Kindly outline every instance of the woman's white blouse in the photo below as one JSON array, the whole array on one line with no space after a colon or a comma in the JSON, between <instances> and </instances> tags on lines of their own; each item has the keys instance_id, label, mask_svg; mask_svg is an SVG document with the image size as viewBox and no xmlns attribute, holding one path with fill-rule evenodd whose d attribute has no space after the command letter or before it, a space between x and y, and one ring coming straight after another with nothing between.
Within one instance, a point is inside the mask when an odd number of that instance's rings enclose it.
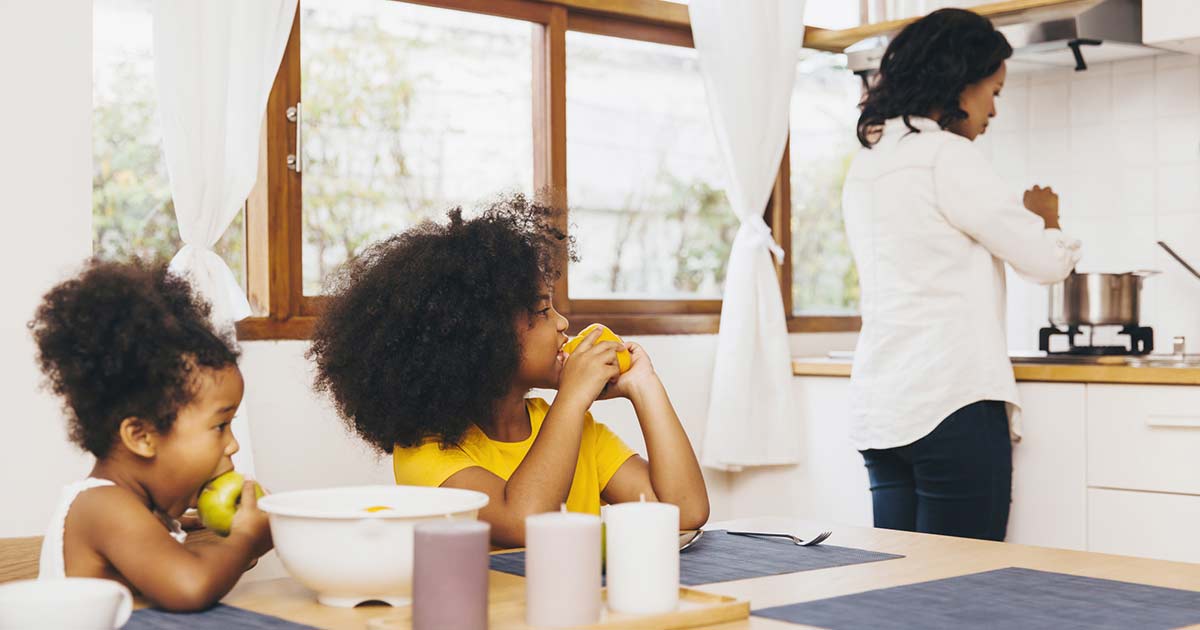
<instances>
[{"instance_id":1,"label":"woman's white blouse","mask_svg":"<svg viewBox=\"0 0 1200 630\"><path fill-rule=\"evenodd\" d=\"M920 132L912 132L900 118L886 121L880 141L871 149L860 149L851 164L842 193L845 225L860 278L862 325L852 368L850 441L860 450L903 446L924 437L955 410L978 400L1005 400L1012 411L1020 407L1006 342L1005 261L1021 276L1043 284L1061 281L1080 258L1079 243L1056 229L1045 229L1041 218L1024 208L1020 193L1002 180L971 141L941 129L935 121L914 117L909 120Z\"/></svg>"}]
</instances>

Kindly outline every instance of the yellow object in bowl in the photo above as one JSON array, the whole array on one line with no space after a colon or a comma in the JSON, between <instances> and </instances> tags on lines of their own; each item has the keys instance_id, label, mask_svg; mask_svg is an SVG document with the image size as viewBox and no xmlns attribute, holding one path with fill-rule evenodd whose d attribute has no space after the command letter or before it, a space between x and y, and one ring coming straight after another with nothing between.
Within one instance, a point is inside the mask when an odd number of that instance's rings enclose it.
<instances>
[{"instance_id":1,"label":"yellow object in bowl","mask_svg":"<svg viewBox=\"0 0 1200 630\"><path fill-rule=\"evenodd\" d=\"M594 322L586 327L577 335L568 340L562 347L562 351L568 355L574 352L589 334L596 329L600 329L601 333L596 342L607 341L615 342L620 344L624 343L619 337L604 325ZM617 355L619 370L622 374L628 371L631 366L631 353L623 348L617 351Z\"/></svg>"},{"instance_id":2,"label":"yellow object in bowl","mask_svg":"<svg viewBox=\"0 0 1200 630\"><path fill-rule=\"evenodd\" d=\"M393 507L377 505L364 508L363 509L364 512L373 513L384 511L389 511L393 510Z\"/></svg>"}]
</instances>

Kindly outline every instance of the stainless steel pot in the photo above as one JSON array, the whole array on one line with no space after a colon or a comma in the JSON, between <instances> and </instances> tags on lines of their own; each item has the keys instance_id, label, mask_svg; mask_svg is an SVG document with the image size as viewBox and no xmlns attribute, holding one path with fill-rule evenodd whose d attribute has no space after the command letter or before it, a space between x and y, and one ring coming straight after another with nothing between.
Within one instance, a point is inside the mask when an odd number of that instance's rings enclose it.
<instances>
[{"instance_id":1,"label":"stainless steel pot","mask_svg":"<svg viewBox=\"0 0 1200 630\"><path fill-rule=\"evenodd\" d=\"M1154 271L1137 271L1124 273L1072 273L1063 281L1050 287L1049 320L1056 327L1113 325L1134 326L1139 325L1140 313L1140 290L1144 278L1160 272Z\"/></svg>"}]
</instances>

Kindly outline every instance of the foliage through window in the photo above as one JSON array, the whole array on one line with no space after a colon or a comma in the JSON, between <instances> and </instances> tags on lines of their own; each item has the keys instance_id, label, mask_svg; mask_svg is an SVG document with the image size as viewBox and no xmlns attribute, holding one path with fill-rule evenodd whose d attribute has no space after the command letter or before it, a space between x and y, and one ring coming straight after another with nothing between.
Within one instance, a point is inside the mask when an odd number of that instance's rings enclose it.
<instances>
[{"instance_id":1,"label":"foliage through window","mask_svg":"<svg viewBox=\"0 0 1200 630\"><path fill-rule=\"evenodd\" d=\"M571 228L578 237L581 261L569 267L569 283L571 298L720 298L729 251L739 224L724 194L722 162L710 121L697 53L694 49L574 32L567 32L567 178Z\"/></svg>"},{"instance_id":2,"label":"foliage through window","mask_svg":"<svg viewBox=\"0 0 1200 630\"><path fill-rule=\"evenodd\" d=\"M532 192L531 25L514 20L380 0L302 0L301 5L301 69L303 164L304 294L316 295L330 272L369 243L401 231L425 218L442 219L449 208L460 205L468 208L503 191Z\"/></svg>"},{"instance_id":3,"label":"foliage through window","mask_svg":"<svg viewBox=\"0 0 1200 630\"><path fill-rule=\"evenodd\" d=\"M857 313L859 304L858 278L845 233L842 216L841 193L846 172L858 145L855 132L861 88L861 81L846 68L845 56L804 50L798 65L791 104L790 169L792 246L791 250L793 315L845 315Z\"/></svg>"},{"instance_id":4,"label":"foliage through window","mask_svg":"<svg viewBox=\"0 0 1200 630\"><path fill-rule=\"evenodd\" d=\"M114 260L136 256L169 260L182 246L170 194L168 175L162 151L162 135L153 72L152 19L151 0L95 0L93 7L93 183L92 188L93 254ZM245 285L245 239L243 215L239 214L214 248Z\"/></svg>"}]
</instances>

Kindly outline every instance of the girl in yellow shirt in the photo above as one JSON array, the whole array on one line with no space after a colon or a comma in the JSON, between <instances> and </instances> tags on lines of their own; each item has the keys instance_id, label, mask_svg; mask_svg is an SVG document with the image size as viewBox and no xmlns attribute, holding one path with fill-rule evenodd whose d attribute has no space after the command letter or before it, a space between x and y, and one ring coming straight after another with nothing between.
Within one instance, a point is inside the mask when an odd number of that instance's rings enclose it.
<instances>
[{"instance_id":1,"label":"girl in yellow shirt","mask_svg":"<svg viewBox=\"0 0 1200 630\"><path fill-rule=\"evenodd\" d=\"M457 208L448 213L448 224L428 222L373 245L342 268L329 289L330 299L314 333L309 355L317 364L317 388L329 393L346 424L382 452L393 452L396 483L473 489L492 498L479 517L491 524L494 546L523 546L525 516L555 510L564 502L571 511L598 513L601 504L647 499L678 504L682 529L698 528L709 518L707 491L693 450L646 351L636 343L599 342L596 330L569 357L562 352L569 322L554 309L551 290L566 258L576 259L566 235L556 228L560 212L517 195L498 200L468 221ZM594 400L615 397L630 399L637 414L649 456L642 459L587 411ZM533 388L558 389L553 403L526 396ZM631 353L631 368L621 375L616 354L622 346Z\"/></svg>"}]
</instances>

